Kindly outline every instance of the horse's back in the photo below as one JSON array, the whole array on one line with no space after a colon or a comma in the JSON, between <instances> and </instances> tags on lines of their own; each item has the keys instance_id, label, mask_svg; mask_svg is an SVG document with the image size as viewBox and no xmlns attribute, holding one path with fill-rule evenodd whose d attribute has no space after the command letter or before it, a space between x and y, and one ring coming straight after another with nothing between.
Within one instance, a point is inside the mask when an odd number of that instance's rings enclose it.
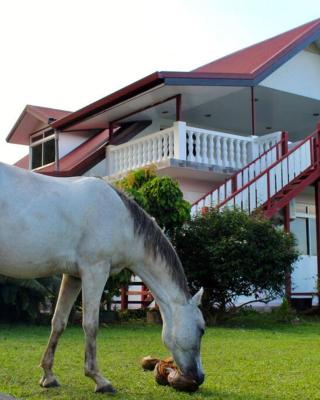
<instances>
[{"instance_id":1,"label":"horse's back","mask_svg":"<svg viewBox=\"0 0 320 400\"><path fill-rule=\"evenodd\" d=\"M1 164L0 169L0 220L1 224L0 237L0 273L15 276L14 270L19 270L19 274L28 270L33 277L35 273L40 276L58 272L71 273L75 274L79 257L83 257L90 249L97 252L110 251L114 248L114 226L120 229L124 222L123 206L114 190L101 179L84 177L76 178L61 178L49 177ZM103 247L107 240L110 244Z\"/></svg>"}]
</instances>

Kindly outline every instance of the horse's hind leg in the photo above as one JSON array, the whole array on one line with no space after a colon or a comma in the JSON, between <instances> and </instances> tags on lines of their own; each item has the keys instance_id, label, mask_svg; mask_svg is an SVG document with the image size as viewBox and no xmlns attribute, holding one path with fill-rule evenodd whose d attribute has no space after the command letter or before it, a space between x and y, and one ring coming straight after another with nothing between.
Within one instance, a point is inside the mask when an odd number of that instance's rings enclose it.
<instances>
[{"instance_id":1,"label":"horse's hind leg","mask_svg":"<svg viewBox=\"0 0 320 400\"><path fill-rule=\"evenodd\" d=\"M47 388L52 387L59 386L59 384L53 373L52 369L54 360L54 355L58 342L59 338L63 332L67 324L70 312L75 301L81 289L81 280L68 275L63 275L63 277L55 310L52 322L52 326L51 333L48 344L40 364L44 371L44 375L40 381L40 385Z\"/></svg>"},{"instance_id":2,"label":"horse's hind leg","mask_svg":"<svg viewBox=\"0 0 320 400\"><path fill-rule=\"evenodd\" d=\"M83 327L86 337L85 360L85 375L89 377L95 381L96 385L95 391L103 393L116 393L110 382L101 375L98 368L96 357L96 339L99 322L99 310L100 302L104 287L109 275L109 269L107 265L103 263L88 267L87 271L83 271L82 279L83 313Z\"/></svg>"}]
</instances>

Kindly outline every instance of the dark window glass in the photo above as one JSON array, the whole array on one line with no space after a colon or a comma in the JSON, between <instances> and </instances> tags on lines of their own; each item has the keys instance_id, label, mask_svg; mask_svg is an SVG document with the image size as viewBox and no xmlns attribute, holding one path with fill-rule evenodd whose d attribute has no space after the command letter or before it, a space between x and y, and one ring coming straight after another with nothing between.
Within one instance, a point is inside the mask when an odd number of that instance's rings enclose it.
<instances>
[{"instance_id":1,"label":"dark window glass","mask_svg":"<svg viewBox=\"0 0 320 400\"><path fill-rule=\"evenodd\" d=\"M309 236L310 250L310 254L311 256L315 256L317 255L316 236L316 220L312 218L309 218L308 223L309 221Z\"/></svg>"},{"instance_id":2,"label":"dark window glass","mask_svg":"<svg viewBox=\"0 0 320 400\"><path fill-rule=\"evenodd\" d=\"M53 139L43 143L43 165L45 165L51 163L55 161L55 139Z\"/></svg>"},{"instance_id":3,"label":"dark window glass","mask_svg":"<svg viewBox=\"0 0 320 400\"><path fill-rule=\"evenodd\" d=\"M32 169L40 167L42 164L42 144L39 144L39 145L32 147Z\"/></svg>"},{"instance_id":4,"label":"dark window glass","mask_svg":"<svg viewBox=\"0 0 320 400\"><path fill-rule=\"evenodd\" d=\"M43 135L44 139L45 138L53 134L54 134L54 130L52 129L45 131Z\"/></svg>"},{"instance_id":5,"label":"dark window glass","mask_svg":"<svg viewBox=\"0 0 320 400\"><path fill-rule=\"evenodd\" d=\"M299 251L302 255L308 255L308 251L307 230L307 220L304 218L296 218L291 222L290 227L291 232L295 234L297 241L297 247Z\"/></svg>"},{"instance_id":6,"label":"dark window glass","mask_svg":"<svg viewBox=\"0 0 320 400\"><path fill-rule=\"evenodd\" d=\"M42 139L43 137L42 133L41 135L35 136L31 138L31 143L33 143Z\"/></svg>"}]
</instances>

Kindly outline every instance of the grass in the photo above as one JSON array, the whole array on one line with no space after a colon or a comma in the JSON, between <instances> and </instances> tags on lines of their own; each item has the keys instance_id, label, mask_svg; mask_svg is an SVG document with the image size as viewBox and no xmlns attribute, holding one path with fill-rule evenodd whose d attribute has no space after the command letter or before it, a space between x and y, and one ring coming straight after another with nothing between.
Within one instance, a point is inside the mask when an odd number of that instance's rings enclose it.
<instances>
[{"instance_id":1,"label":"grass","mask_svg":"<svg viewBox=\"0 0 320 400\"><path fill-rule=\"evenodd\" d=\"M195 394L179 393L168 387L162 387L156 384L152 373L142 371L138 363L141 356L150 355L164 357L169 355L161 342L160 327L135 324L112 325L108 327L101 327L99 335L99 360L102 371L112 382L119 392L112 399L168 400L182 399L261 400L288 400L294 399L315 400L320 399L320 321L312 320L295 325L275 323L268 317L263 317L261 321L251 317L235 320L228 326L207 329L202 348L204 369L206 373L206 382ZM48 337L49 327L14 326L0 325L0 392L13 395L20 399L63 399L72 400L109 398L107 395L93 394L93 382L83 376L83 335L80 327L69 327L59 343L54 370L62 385L60 388L45 390L37 386L41 373L37 366Z\"/></svg>"}]
</instances>

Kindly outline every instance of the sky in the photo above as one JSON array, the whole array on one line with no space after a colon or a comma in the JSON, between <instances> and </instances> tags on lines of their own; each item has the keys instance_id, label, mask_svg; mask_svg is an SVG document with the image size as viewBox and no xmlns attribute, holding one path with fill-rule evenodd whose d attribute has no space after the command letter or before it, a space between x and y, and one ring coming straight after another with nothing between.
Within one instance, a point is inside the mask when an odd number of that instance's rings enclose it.
<instances>
[{"instance_id":1,"label":"sky","mask_svg":"<svg viewBox=\"0 0 320 400\"><path fill-rule=\"evenodd\" d=\"M25 106L29 104L74 111L127 85L155 71L188 71L237 50L273 36L320 17L320 0L157 0L27 0L0 1L0 162L13 163L29 152L27 147L5 143L5 139Z\"/></svg>"}]
</instances>

